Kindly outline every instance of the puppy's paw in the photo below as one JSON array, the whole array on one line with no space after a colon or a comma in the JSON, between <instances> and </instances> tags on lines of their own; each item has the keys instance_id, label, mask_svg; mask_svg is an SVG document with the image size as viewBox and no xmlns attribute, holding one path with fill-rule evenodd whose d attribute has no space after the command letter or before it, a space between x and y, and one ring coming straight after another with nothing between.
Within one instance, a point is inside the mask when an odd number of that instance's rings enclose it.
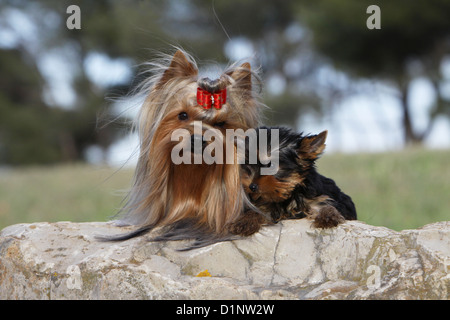
<instances>
[{"instance_id":1,"label":"puppy's paw","mask_svg":"<svg viewBox=\"0 0 450 320\"><path fill-rule=\"evenodd\" d=\"M345 220L343 216L338 212L336 208L330 205L329 205L320 209L319 213L315 218L312 224L314 228L330 228L335 227L339 224L344 222Z\"/></svg>"},{"instance_id":2,"label":"puppy's paw","mask_svg":"<svg viewBox=\"0 0 450 320\"><path fill-rule=\"evenodd\" d=\"M243 215L236 221L228 226L228 231L233 234L238 235L245 236L249 236L259 231L261 227L264 222L264 218L259 214L255 212L249 211Z\"/></svg>"}]
</instances>

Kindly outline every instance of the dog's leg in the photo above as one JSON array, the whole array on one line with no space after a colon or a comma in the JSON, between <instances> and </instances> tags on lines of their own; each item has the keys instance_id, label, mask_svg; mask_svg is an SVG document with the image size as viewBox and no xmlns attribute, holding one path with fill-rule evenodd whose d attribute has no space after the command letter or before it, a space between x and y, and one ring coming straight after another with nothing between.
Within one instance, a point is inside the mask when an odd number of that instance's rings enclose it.
<instances>
[{"instance_id":1,"label":"dog's leg","mask_svg":"<svg viewBox=\"0 0 450 320\"><path fill-rule=\"evenodd\" d=\"M326 205L320 209L314 220L312 225L316 228L330 228L335 227L339 224L344 222L345 220L343 216L339 212L336 208L331 205Z\"/></svg>"},{"instance_id":2,"label":"dog's leg","mask_svg":"<svg viewBox=\"0 0 450 320\"><path fill-rule=\"evenodd\" d=\"M307 210L304 211L308 219L313 220L312 227L319 228L330 228L335 227L339 224L344 222L346 220L342 215L332 204L334 201L327 196L323 195L312 199L307 199L305 200Z\"/></svg>"},{"instance_id":3,"label":"dog's leg","mask_svg":"<svg viewBox=\"0 0 450 320\"><path fill-rule=\"evenodd\" d=\"M228 225L228 229L230 233L237 235L245 236L249 236L259 231L262 225L267 223L267 220L260 214L256 212L252 211L247 211L242 215L234 222Z\"/></svg>"}]
</instances>

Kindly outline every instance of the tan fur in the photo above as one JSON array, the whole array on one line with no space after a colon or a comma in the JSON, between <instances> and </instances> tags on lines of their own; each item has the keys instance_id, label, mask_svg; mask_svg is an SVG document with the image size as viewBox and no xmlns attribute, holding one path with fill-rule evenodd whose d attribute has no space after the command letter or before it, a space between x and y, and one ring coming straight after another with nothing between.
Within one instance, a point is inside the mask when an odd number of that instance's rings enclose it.
<instances>
[{"instance_id":1,"label":"tan fur","mask_svg":"<svg viewBox=\"0 0 450 320\"><path fill-rule=\"evenodd\" d=\"M291 194L296 185L301 184L303 180L301 176L297 173L293 173L288 179L283 181L279 180L273 175L268 175L260 176L254 180L249 183L244 178L243 184L249 194L249 184L253 182L258 184L259 188L257 192L250 195L253 196L252 201L256 201L260 198L260 201L269 202L280 202L285 200L290 197Z\"/></svg>"},{"instance_id":2,"label":"tan fur","mask_svg":"<svg viewBox=\"0 0 450 320\"><path fill-rule=\"evenodd\" d=\"M318 158L320 154L322 154L326 147L325 142L328 132L326 130L317 135L311 136L307 136L303 138L299 150L299 155L300 159L307 159L314 160Z\"/></svg>"},{"instance_id":3,"label":"tan fur","mask_svg":"<svg viewBox=\"0 0 450 320\"><path fill-rule=\"evenodd\" d=\"M226 129L246 129L258 126L261 105L252 89L252 78L254 74L248 63L231 67L220 76L220 85L227 88L227 103L219 110L213 109L204 109L196 103L196 93L198 77L198 70L194 61L185 52L177 51L166 68L148 84L149 91L141 110L137 126L140 139L140 152L133 185L124 208L123 224L133 224L139 226L165 226L184 219L194 218L201 224L218 234L227 232L226 226L235 221L243 213L246 196L240 183L241 178L239 164L195 164L173 164L170 157L172 148L179 142L171 141L171 133L176 129L185 129L193 133L193 121L202 121L203 130L215 127L217 122L225 122L224 126L216 129L225 134ZM185 111L188 116L188 121L180 121L178 115Z\"/></svg>"}]
</instances>

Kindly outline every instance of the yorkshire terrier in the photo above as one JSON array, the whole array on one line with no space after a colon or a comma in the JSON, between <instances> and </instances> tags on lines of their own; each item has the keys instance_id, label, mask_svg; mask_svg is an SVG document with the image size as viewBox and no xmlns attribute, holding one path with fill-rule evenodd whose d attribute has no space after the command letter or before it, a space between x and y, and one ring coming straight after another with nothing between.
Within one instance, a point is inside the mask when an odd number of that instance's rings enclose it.
<instances>
[{"instance_id":1,"label":"yorkshire terrier","mask_svg":"<svg viewBox=\"0 0 450 320\"><path fill-rule=\"evenodd\" d=\"M258 231L263 224L272 224L284 219L291 219L308 218L313 219L313 226L319 228L329 228L334 227L346 220L355 220L357 216L354 204L349 196L342 192L333 180L319 174L315 167L315 162L324 151L327 131L324 131L317 135L310 135L304 136L284 127L261 127L257 129L257 140L261 139L262 134L267 134L268 145L267 150L272 150L272 154L265 160L260 158L253 164L245 163L242 167L244 188L251 201L263 214L248 209L233 226L233 233L243 235L250 235ZM271 175L261 175L261 168L270 166L270 162L276 155L279 168L276 173ZM270 146L270 137L276 132L279 138L278 146Z\"/></svg>"},{"instance_id":2,"label":"yorkshire terrier","mask_svg":"<svg viewBox=\"0 0 450 320\"><path fill-rule=\"evenodd\" d=\"M231 239L234 235L230 231L233 225L243 213L245 208L254 207L249 201L241 183L241 171L237 158L246 156L238 154L236 146L232 144L231 150L225 146L226 129L240 129L244 130L257 127L260 123L261 103L253 89L252 79L259 80L258 76L251 68L249 63L229 66L217 79L200 78L197 66L193 58L179 49L172 57L167 57L163 63L157 63L158 69L155 76L146 82L147 96L139 114L137 126L140 140L140 150L132 187L121 211L123 215L118 225L135 225L136 229L127 233L101 238L105 240L119 241L142 235L159 226L161 232L151 241L180 240L195 240L189 249L206 245L219 241ZM207 150L213 158L221 153L223 157L235 161L206 161L203 155ZM213 138L205 135L213 131ZM212 152L210 147L214 143L216 148Z\"/></svg>"}]
</instances>

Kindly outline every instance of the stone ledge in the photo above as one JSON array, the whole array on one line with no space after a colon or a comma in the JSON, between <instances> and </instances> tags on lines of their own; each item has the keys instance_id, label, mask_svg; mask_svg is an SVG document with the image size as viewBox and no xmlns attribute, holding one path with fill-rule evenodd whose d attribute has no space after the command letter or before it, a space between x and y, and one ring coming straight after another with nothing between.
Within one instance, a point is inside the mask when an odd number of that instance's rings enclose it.
<instances>
[{"instance_id":1,"label":"stone ledge","mask_svg":"<svg viewBox=\"0 0 450 320\"><path fill-rule=\"evenodd\" d=\"M357 221L348 221L334 229L322 230L312 228L308 219L284 221L276 225L263 228L261 232L249 238L216 244L208 247L185 252L175 251L185 245L179 242L157 243L149 242L143 237L117 243L97 242L94 235L124 232L124 228L118 228L109 223L74 223L70 222L19 224L7 227L0 232L0 299L449 299L450 285L450 222L439 222L417 229L398 232L382 227L371 226ZM208 277L195 276L206 270Z\"/></svg>"}]
</instances>

